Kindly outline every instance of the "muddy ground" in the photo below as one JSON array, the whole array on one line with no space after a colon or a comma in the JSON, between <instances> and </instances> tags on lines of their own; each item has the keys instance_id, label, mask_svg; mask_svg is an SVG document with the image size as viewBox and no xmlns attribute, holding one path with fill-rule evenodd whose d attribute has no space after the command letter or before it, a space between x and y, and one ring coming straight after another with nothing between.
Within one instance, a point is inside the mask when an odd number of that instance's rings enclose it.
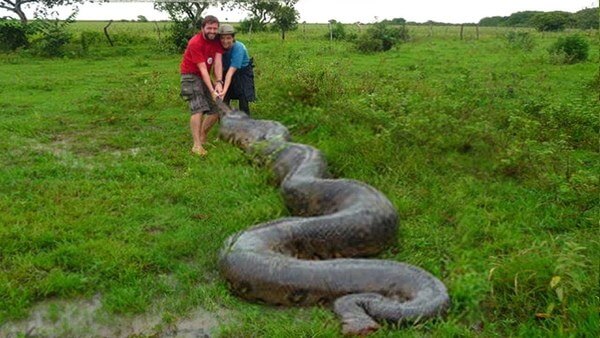
<instances>
[{"instance_id":1,"label":"muddy ground","mask_svg":"<svg viewBox=\"0 0 600 338\"><path fill-rule=\"evenodd\" d=\"M120 316L110 315L102 310L100 295L90 299L71 301L55 300L47 301L34 306L28 319L3 324L0 328L0 337L12 338L23 337L142 337L151 337L155 338L164 337L202 338L213 337L220 322L226 317L225 313L216 313L207 311L203 309L196 309L184 318L166 319L158 312L133 316Z\"/></svg>"}]
</instances>

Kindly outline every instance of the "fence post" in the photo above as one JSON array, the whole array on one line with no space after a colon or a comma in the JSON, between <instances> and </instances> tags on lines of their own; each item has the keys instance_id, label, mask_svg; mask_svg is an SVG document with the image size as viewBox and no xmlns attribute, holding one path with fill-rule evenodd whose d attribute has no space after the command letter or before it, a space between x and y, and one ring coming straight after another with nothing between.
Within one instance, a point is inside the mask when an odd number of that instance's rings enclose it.
<instances>
[{"instance_id":1,"label":"fence post","mask_svg":"<svg viewBox=\"0 0 600 338\"><path fill-rule=\"evenodd\" d=\"M460 40L463 40L463 36L464 24L461 24L460 29Z\"/></svg>"},{"instance_id":2,"label":"fence post","mask_svg":"<svg viewBox=\"0 0 600 338\"><path fill-rule=\"evenodd\" d=\"M113 22L112 18L104 28L104 33L112 48L114 46L112 41L109 35L108 30L109 27L112 23Z\"/></svg>"}]
</instances>

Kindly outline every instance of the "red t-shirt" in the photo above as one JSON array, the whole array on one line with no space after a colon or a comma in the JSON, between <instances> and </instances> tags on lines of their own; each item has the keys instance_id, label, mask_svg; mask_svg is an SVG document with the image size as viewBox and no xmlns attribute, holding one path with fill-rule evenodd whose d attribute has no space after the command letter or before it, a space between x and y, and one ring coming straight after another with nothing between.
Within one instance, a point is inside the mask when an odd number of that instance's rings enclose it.
<instances>
[{"instance_id":1,"label":"red t-shirt","mask_svg":"<svg viewBox=\"0 0 600 338\"><path fill-rule=\"evenodd\" d=\"M195 74L201 76L197 63L205 62L210 73L210 71L214 62L215 54L224 52L219 39L211 40L205 39L203 33L201 32L191 38L184 53L180 68L181 74Z\"/></svg>"}]
</instances>

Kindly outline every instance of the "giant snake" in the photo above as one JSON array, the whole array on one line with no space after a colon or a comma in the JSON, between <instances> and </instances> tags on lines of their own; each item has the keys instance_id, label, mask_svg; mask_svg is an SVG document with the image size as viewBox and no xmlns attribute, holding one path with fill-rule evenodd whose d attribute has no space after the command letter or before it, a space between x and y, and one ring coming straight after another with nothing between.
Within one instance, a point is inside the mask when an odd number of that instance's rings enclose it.
<instances>
[{"instance_id":1,"label":"giant snake","mask_svg":"<svg viewBox=\"0 0 600 338\"><path fill-rule=\"evenodd\" d=\"M257 225L228 237L219 255L219 269L233 293L244 299L278 305L333 305L333 310L341 319L343 333L362 335L377 330L382 322L395 323L414 322L443 314L448 308L449 298L445 285L430 273L412 265L394 261L360 258L377 254L397 240L398 217L394 206L381 192L366 184L354 180L330 178L324 157L320 151L310 146L291 142L288 130L279 122L253 119L243 112L227 109L221 115L219 136L270 165L287 207L294 217L288 217Z\"/></svg>"}]
</instances>

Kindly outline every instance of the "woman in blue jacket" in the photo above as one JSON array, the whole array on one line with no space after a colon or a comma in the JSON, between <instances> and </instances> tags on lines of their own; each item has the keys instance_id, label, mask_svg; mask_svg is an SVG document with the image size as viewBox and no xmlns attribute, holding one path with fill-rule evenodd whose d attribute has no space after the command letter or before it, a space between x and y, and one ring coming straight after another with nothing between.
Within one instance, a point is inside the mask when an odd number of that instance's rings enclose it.
<instances>
[{"instance_id":1,"label":"woman in blue jacket","mask_svg":"<svg viewBox=\"0 0 600 338\"><path fill-rule=\"evenodd\" d=\"M235 31L232 25L222 24L219 28L220 41L224 49L223 60L223 72L225 75L223 90L224 95L223 100L228 106L232 99L239 101L239 109L250 115L249 102L255 101L255 93L253 65L253 61L249 56L248 52L244 44L235 40Z\"/></svg>"}]
</instances>

